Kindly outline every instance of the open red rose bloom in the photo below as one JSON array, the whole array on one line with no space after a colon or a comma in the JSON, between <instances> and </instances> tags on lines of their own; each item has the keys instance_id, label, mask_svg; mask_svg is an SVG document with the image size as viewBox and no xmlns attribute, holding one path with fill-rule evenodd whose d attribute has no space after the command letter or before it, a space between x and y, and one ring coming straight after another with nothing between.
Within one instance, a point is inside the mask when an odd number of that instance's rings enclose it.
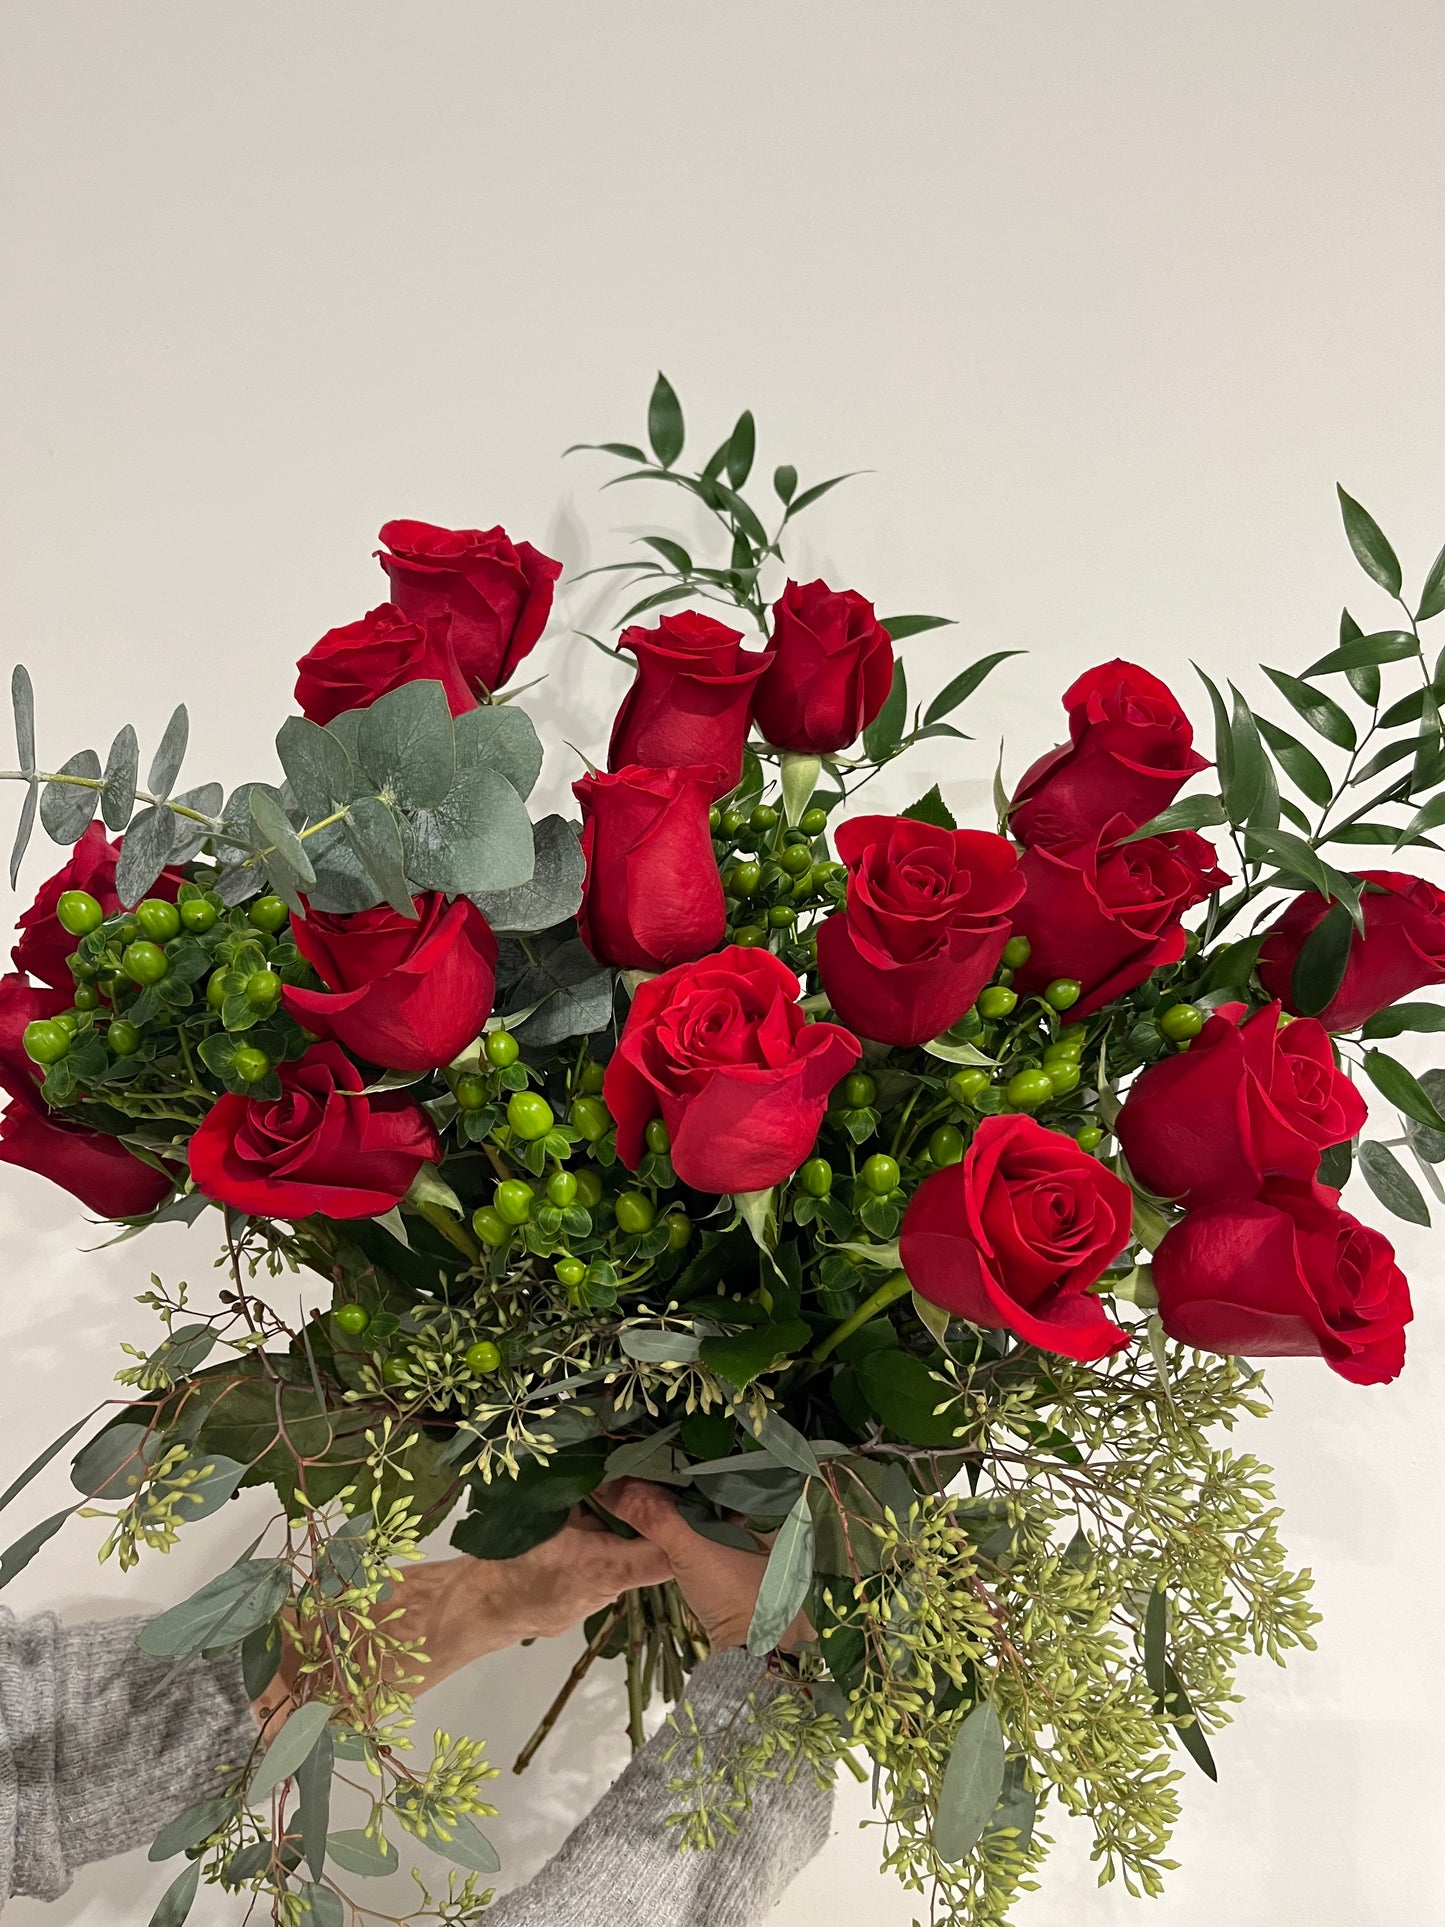
<instances>
[{"instance_id":1,"label":"open red rose bloom","mask_svg":"<svg viewBox=\"0 0 1445 1927\"><path fill-rule=\"evenodd\" d=\"M0 1152L28 1209L66 1209L45 1178L101 1219L212 1224L225 1240L223 1295L148 1294L166 1325L120 1374L135 1398L75 1461L82 1494L123 1504L118 1544L168 1544L183 1491L203 1517L241 1483L274 1485L283 1512L266 1611L237 1605L242 1639L309 1638L303 1686L378 1771L378 1813L479 1870L487 1854L377 1740L388 1708L354 1631L413 1538L451 1518L463 1552L507 1560L548 1539L581 1503L601 1530L615 1477L658 1480L739 1559L772 1542L748 1642L758 1657L803 1626L805 1712L829 1758L860 1737L873 1752L911 1878L940 1882L954 1923L1003 1920L1000 1896L1030 1868L1055 1751L1106 1814L1110 1856L1168 1830L1089 1778L1094 1741L1142 1801L1180 1745L1209 1770L1237 1649L1306 1643L1311 1612L1276 1543L1268 1488L1219 1430L1258 1410L1257 1360L1279 1360L1343 1401L1403 1370L1412 1302L1379 1209L1419 1236L1445 1202L1445 1077L1408 1042L1445 1031L1445 890L1411 871L1340 868L1352 832L1409 853L1445 818L1439 712L1404 632L1351 628L1302 679L1271 670L1283 721L1205 679L1213 756L1157 670L1116 658L1078 674L1062 696L1067 741L1012 744L983 814L997 730L953 718L1009 652L955 664L932 616L882 617L859 590L788 574L792 518L829 490L778 466L767 503L750 498L752 415L695 474L681 471L682 414L665 381L653 395L649 445L602 444L726 529L712 562L671 535L648 536L608 669L550 618L561 565L502 530L388 521L378 554L388 599L304 651L273 768L257 780L180 789L184 710L144 769L133 730L61 764L37 751L29 678L15 672L22 852L36 818L67 855L22 915L0 998ZM662 1592L607 1608L588 1650L628 1650L635 1725L653 1680L675 1697L703 1642L679 1598ZM535 670L561 692L573 740L542 746L517 676ZM1385 583L1394 552L1348 497L1350 541ZM212 1830L233 1855L252 1846L239 1782ZM946 773L916 799L895 764L919 747ZM228 1622L196 1619L195 1651L223 1649ZM1440 566L1416 613L1445 612Z\"/></svg>"}]
</instances>

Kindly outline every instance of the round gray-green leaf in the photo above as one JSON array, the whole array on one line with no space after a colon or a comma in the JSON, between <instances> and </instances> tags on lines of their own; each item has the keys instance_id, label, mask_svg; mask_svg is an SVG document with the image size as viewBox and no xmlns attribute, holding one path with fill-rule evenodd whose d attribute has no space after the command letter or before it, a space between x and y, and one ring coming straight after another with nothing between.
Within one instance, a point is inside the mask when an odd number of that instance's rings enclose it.
<instances>
[{"instance_id":1,"label":"round gray-green leaf","mask_svg":"<svg viewBox=\"0 0 1445 1927\"><path fill-rule=\"evenodd\" d=\"M101 797L100 790L80 784L53 782L45 784L40 800L40 815L43 826L54 842L72 844L79 840L92 820ZM102 773L99 758L95 751L87 749L75 754L62 765L58 775L80 777L99 782Z\"/></svg>"}]
</instances>

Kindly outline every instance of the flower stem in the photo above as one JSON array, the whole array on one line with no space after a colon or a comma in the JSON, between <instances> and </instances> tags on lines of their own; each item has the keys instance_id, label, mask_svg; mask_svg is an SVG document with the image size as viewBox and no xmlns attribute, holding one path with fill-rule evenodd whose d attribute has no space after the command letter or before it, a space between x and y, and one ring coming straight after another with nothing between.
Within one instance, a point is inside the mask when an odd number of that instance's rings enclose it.
<instances>
[{"instance_id":1,"label":"flower stem","mask_svg":"<svg viewBox=\"0 0 1445 1927\"><path fill-rule=\"evenodd\" d=\"M864 1303L822 1340L812 1353L813 1363L821 1363L845 1340L879 1313L912 1290L911 1282L904 1271L895 1273L876 1289Z\"/></svg>"}]
</instances>

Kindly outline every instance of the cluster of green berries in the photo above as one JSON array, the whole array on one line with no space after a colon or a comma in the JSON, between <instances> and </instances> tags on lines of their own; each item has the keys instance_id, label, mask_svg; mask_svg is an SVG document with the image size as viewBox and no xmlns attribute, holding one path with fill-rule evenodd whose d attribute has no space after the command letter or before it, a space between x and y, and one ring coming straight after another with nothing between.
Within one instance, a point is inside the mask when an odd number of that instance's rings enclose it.
<instances>
[{"instance_id":1,"label":"cluster of green berries","mask_svg":"<svg viewBox=\"0 0 1445 1927\"><path fill-rule=\"evenodd\" d=\"M793 930L801 909L823 900L835 900L843 893L844 866L815 856L814 844L827 828L827 813L817 806L806 811L796 827L783 827L778 809L761 802L750 809L714 806L710 813L715 855L723 868L723 887L729 900L730 940L745 947L762 947L777 933ZM809 951L812 942L805 938L800 947Z\"/></svg>"}]
</instances>

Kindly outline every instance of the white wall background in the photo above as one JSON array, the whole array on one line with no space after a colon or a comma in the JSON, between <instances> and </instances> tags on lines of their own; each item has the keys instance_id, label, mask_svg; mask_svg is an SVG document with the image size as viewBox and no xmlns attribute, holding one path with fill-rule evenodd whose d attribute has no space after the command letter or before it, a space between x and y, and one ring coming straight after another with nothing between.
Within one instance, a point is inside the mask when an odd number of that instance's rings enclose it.
<instances>
[{"instance_id":1,"label":"white wall background","mask_svg":"<svg viewBox=\"0 0 1445 1927\"><path fill-rule=\"evenodd\" d=\"M1201 721L1191 655L1261 691L1259 658L1297 667L1329 646L1341 599L1381 626L1342 540L1331 491L1339 478L1385 522L1415 584L1444 537L1441 13L1431 0L1103 0L1038 4L520 0L247 0L12 0L0 13L3 650L34 670L43 747L61 757L132 718L151 744L175 699L192 703L192 781L266 775L299 652L383 597L372 538L388 515L508 527L579 567L618 552L610 530L672 506L593 490L607 470L557 458L571 440L638 435L654 369L666 367L707 447L751 404L769 465L874 470L806 517L798 570L860 587L884 608L951 612L961 626L908 646L920 690L991 648L1027 648L973 706L979 743L921 752L887 798L897 808L935 779L979 822L1000 732L1013 774L1058 734L1057 694L1082 665L1121 652L1172 678ZM1426 1835L1441 1798L1440 1502L1445 1343L1439 1239L1404 1235L1418 1308L1407 1375L1394 1389L1362 1391L1303 1361L1272 1372L1279 1412L1251 1443L1278 1467L1292 1550L1317 1570L1324 1645L1285 1674L1249 1665L1240 1723L1218 1741L1219 1787L1192 1776L1169 1896L1149 1909L1094 1887L1082 1833L1065 1821L1045 1891L1018 1909L1024 1927L1149 1920L1170 1927L1378 1927L1445 1919ZM4 1475L108 1388L119 1339L148 1332L132 1297L150 1267L205 1282L209 1241L177 1234L98 1253L70 1201L27 1173L5 1173L0 1263ZM616 1691L599 1683L525 1781L502 1784L509 1877L535 1867L620 1764ZM94 1566L95 1527L76 1526L13 1589L15 1605L81 1615L159 1606L234 1554L246 1525L232 1513L126 1580ZM849 1786L831 1851L798 1882L777 1917L807 1927L846 1917L903 1927L916 1905L878 1878L861 1797ZM622 680L567 629L591 603L577 595L534 660L550 681L528 701L545 732L597 751ZM508 1762L572 1653L483 1665L435 1717L470 1721ZM15 1927L142 1921L168 1876L138 1855L87 1873L55 1908L16 1903ZM14 1508L15 1530L64 1502L59 1472ZM25 897L54 864L40 839L24 874ZM554 793L576 770L560 747L548 755ZM237 1912L213 1895L206 1924Z\"/></svg>"}]
</instances>

